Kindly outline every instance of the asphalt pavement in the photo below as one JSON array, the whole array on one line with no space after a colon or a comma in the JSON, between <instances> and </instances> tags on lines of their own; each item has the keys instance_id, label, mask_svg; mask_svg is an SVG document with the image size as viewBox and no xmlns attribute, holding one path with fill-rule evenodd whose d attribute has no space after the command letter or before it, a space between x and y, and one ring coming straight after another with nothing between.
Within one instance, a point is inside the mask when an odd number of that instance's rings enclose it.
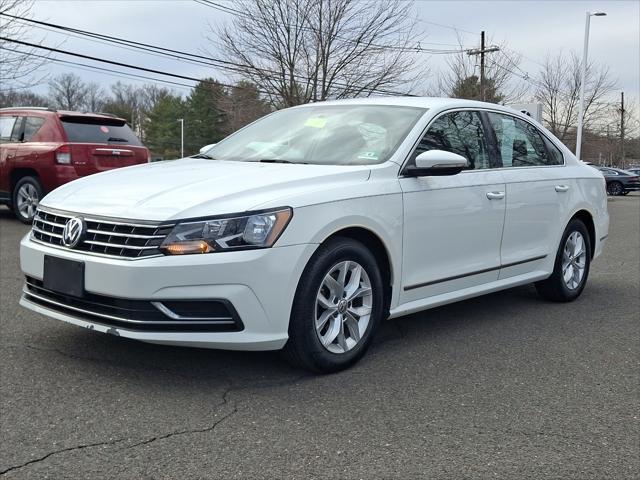
<instances>
[{"instance_id":1,"label":"asphalt pavement","mask_svg":"<svg viewBox=\"0 0 640 480\"><path fill-rule=\"evenodd\" d=\"M276 353L245 353L157 346L105 335L42 317L17 306L22 283L18 259L18 241L29 229L11 218L8 210L0 209L0 478L15 479L115 478L136 479L234 478L475 479L640 479L640 194L610 200L611 230L604 255L595 261L583 296L571 304L553 304L540 299L529 285L386 322L367 356L351 370L327 376L314 376L287 366Z\"/></svg>"}]
</instances>

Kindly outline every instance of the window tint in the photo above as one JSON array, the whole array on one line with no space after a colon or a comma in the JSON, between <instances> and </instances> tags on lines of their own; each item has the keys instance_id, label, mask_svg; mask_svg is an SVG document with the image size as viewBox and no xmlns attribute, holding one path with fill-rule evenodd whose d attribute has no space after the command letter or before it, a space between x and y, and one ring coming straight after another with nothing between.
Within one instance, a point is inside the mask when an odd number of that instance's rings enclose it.
<instances>
[{"instance_id":1,"label":"window tint","mask_svg":"<svg viewBox=\"0 0 640 480\"><path fill-rule=\"evenodd\" d=\"M31 140L32 138L38 131L44 123L45 119L40 117L26 117L24 125L24 134L23 141L27 142Z\"/></svg>"},{"instance_id":2,"label":"window tint","mask_svg":"<svg viewBox=\"0 0 640 480\"><path fill-rule=\"evenodd\" d=\"M16 143L17 142L21 142L22 140L22 128L24 117L20 116L16 117L16 121L10 136L10 142Z\"/></svg>"},{"instance_id":3,"label":"window tint","mask_svg":"<svg viewBox=\"0 0 640 480\"><path fill-rule=\"evenodd\" d=\"M503 167L543 166L563 164L562 154L555 146L546 141L533 125L514 117L493 113L487 113L496 135L498 153L501 159ZM547 143L551 148L548 152Z\"/></svg>"},{"instance_id":4,"label":"window tint","mask_svg":"<svg viewBox=\"0 0 640 480\"><path fill-rule=\"evenodd\" d=\"M555 146L552 142L543 135L539 135L542 137L548 152L550 161L549 165L564 165L564 158L562 153L559 148Z\"/></svg>"},{"instance_id":5,"label":"window tint","mask_svg":"<svg viewBox=\"0 0 640 480\"><path fill-rule=\"evenodd\" d=\"M441 115L432 123L417 148L413 158L424 151L433 150L442 150L458 154L466 158L469 162L469 169L481 169L490 168L488 151L486 145L484 131L479 113L470 111L458 111Z\"/></svg>"},{"instance_id":6,"label":"window tint","mask_svg":"<svg viewBox=\"0 0 640 480\"><path fill-rule=\"evenodd\" d=\"M62 117L61 121L69 142L88 143L104 143L125 145L140 146L142 145L134 133L127 124L121 120L113 119L106 119L95 117Z\"/></svg>"},{"instance_id":7,"label":"window tint","mask_svg":"<svg viewBox=\"0 0 640 480\"><path fill-rule=\"evenodd\" d=\"M17 117L13 116L0 116L0 142L5 143L9 142Z\"/></svg>"}]
</instances>

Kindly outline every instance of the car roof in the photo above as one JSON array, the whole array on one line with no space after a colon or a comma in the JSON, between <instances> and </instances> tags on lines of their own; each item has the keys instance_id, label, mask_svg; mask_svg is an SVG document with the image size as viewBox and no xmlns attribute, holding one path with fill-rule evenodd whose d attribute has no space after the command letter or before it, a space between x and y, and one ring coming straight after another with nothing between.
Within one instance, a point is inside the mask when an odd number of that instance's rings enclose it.
<instances>
[{"instance_id":1,"label":"car roof","mask_svg":"<svg viewBox=\"0 0 640 480\"><path fill-rule=\"evenodd\" d=\"M60 110L43 107L36 107L20 106L18 107L8 107L0 109L0 113L8 113L27 114L37 112L47 115L55 115L60 117L71 116L76 117L99 118L114 120L118 120L127 121L124 119L108 113L98 112L85 112L66 110Z\"/></svg>"},{"instance_id":2,"label":"car roof","mask_svg":"<svg viewBox=\"0 0 640 480\"><path fill-rule=\"evenodd\" d=\"M378 96L376 97L371 97L348 99L332 100L301 105L294 108L299 108L312 107L319 104L328 105L375 105L408 106L439 110L453 108L480 108L496 110L511 114L515 114L529 118L532 118L513 108L493 103L462 99L435 97L395 96Z\"/></svg>"}]
</instances>

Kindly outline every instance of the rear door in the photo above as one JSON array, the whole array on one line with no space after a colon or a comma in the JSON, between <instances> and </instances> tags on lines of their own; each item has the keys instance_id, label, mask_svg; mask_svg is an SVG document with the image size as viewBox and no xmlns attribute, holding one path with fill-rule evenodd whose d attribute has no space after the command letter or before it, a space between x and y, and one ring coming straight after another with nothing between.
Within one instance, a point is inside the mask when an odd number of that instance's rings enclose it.
<instances>
[{"instance_id":1,"label":"rear door","mask_svg":"<svg viewBox=\"0 0 640 480\"><path fill-rule=\"evenodd\" d=\"M501 252L502 269L499 278L506 278L535 271L550 256L555 255L557 246L556 242L562 228L574 184L566 171L562 154L534 125L524 120L507 114L487 112L499 156L506 185L506 210Z\"/></svg>"},{"instance_id":2,"label":"rear door","mask_svg":"<svg viewBox=\"0 0 640 480\"><path fill-rule=\"evenodd\" d=\"M124 120L113 118L83 116L63 115L60 120L69 144L71 153L71 160L79 176L83 176L103 171L148 162L148 151L142 144L134 133Z\"/></svg>"}]
</instances>

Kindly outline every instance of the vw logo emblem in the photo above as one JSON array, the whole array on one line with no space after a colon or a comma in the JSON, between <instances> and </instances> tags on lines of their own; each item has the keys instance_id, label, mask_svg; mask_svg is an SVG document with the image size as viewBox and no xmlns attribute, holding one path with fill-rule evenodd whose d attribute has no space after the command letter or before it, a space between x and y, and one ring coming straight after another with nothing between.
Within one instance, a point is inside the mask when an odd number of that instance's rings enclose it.
<instances>
[{"instance_id":1,"label":"vw logo emblem","mask_svg":"<svg viewBox=\"0 0 640 480\"><path fill-rule=\"evenodd\" d=\"M62 234L62 241L63 245L69 248L74 248L81 240L85 230L85 223L83 219L79 217L75 217L68 220L65 225Z\"/></svg>"}]
</instances>

